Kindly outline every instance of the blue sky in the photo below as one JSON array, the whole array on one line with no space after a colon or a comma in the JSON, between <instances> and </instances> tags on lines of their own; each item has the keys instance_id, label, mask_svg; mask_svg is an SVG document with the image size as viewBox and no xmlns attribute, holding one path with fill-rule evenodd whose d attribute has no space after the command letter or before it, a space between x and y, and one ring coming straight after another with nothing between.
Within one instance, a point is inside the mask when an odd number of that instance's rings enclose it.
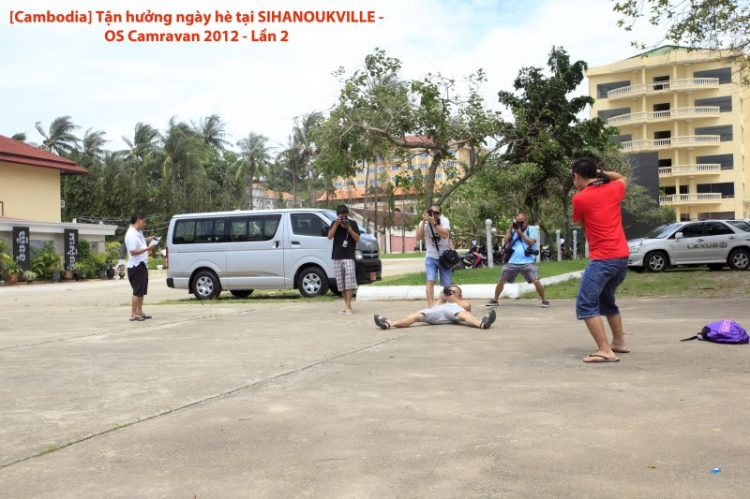
<instances>
[{"instance_id":1,"label":"blue sky","mask_svg":"<svg viewBox=\"0 0 750 499\"><path fill-rule=\"evenodd\" d=\"M56 116L71 115L81 134L89 127L106 131L110 149L124 149L123 135L130 136L139 120L162 129L173 115L186 122L217 113L227 122L233 143L253 131L268 136L273 146L285 142L296 115L329 108L338 94L338 83L330 73L340 66L355 70L366 55L379 46L403 61L404 75L413 79L435 70L458 78L482 67L490 78L484 89L485 98L494 107L498 90L511 88L514 77L522 66L543 66L552 45L564 46L574 59L584 59L590 66L614 62L637 53L629 44L635 37L654 42L657 33L645 26L634 33L626 33L616 27L617 17L609 0L458 1L410 0L287 0L283 1L201 0L120 1L112 0L0 0L0 69L0 135L26 132L32 142L41 140L33 126L38 120L46 127ZM215 10L330 9L374 10L386 18L372 25L289 26L289 44L113 44L104 42L105 26L35 25L9 25L8 11L21 8L29 12L84 10L158 10L164 12L211 12ZM135 26L139 30L157 31L155 26Z\"/></svg>"}]
</instances>

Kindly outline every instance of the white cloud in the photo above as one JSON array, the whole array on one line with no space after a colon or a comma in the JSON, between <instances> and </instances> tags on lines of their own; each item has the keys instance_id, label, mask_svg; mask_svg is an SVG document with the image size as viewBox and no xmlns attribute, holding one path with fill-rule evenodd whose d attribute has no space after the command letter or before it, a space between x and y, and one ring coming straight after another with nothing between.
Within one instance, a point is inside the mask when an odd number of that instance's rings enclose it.
<instances>
[{"instance_id":1,"label":"white cloud","mask_svg":"<svg viewBox=\"0 0 750 499\"><path fill-rule=\"evenodd\" d=\"M611 2L604 0L551 0L534 2L481 0L436 2L431 0L353 2L296 0L242 4L244 9L343 9L374 9L386 19L373 25L273 26L273 30L288 28L291 42L284 44L108 44L103 41L104 26L4 26L0 31L0 46L7 47L0 55L0 67L8 77L0 79L0 134L8 135L21 131L32 132L35 121L48 125L55 117L68 114L85 130L90 127L107 131L113 149L123 147L121 135L132 136L135 123L142 121L162 129L172 115L187 121L217 113L227 122L234 142L252 130L269 136L272 144L285 143L294 117L315 110L327 110L335 100L339 86L330 73L341 65L354 70L375 47L385 48L390 55L402 59L405 77L416 78L434 70L459 78L482 66L489 76L484 95L494 106L499 89L509 89L521 66L544 66L552 45L564 46L575 60L584 59L592 66L617 61L635 53L629 42L639 35L647 41L657 39L654 30L627 33L617 28ZM38 12L95 9L124 11L123 2L84 0L66 2L41 0L24 2L24 10ZM210 10L202 0L187 1L163 0L157 4L160 11L187 12L237 9L237 3L229 0L211 2ZM126 3L131 10L155 8L153 2L134 0ZM7 24L7 11L16 5L0 0L1 11Z\"/></svg>"}]
</instances>

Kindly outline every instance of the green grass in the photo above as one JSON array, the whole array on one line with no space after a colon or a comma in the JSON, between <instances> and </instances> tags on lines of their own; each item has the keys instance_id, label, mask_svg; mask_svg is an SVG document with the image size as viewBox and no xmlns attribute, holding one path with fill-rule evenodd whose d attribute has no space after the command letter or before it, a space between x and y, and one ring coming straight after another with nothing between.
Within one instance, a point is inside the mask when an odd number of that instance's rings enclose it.
<instances>
[{"instance_id":1,"label":"green grass","mask_svg":"<svg viewBox=\"0 0 750 499\"><path fill-rule=\"evenodd\" d=\"M256 290L252 295L245 299L236 298L228 292L223 292L217 299L211 300L198 300L192 295L184 295L185 297L180 299L168 300L155 303L152 305L175 305L194 304L210 306L213 305L225 305L234 304L268 302L268 301L281 302L299 301L304 302L328 302L342 300L341 297L328 293L326 295L312 298L305 298L296 290L282 290L276 291Z\"/></svg>"},{"instance_id":2,"label":"green grass","mask_svg":"<svg viewBox=\"0 0 750 499\"><path fill-rule=\"evenodd\" d=\"M425 252L420 253L416 252L408 252L406 253L393 253L391 254L381 253L380 256L381 259L425 259Z\"/></svg>"},{"instance_id":3,"label":"green grass","mask_svg":"<svg viewBox=\"0 0 750 499\"><path fill-rule=\"evenodd\" d=\"M453 275L453 282L458 285L471 284L493 284L498 281L501 268L499 265L493 268L489 268L454 270ZM586 267L587 260L571 260L573 261L551 262L543 262L539 264L540 278L549 277L582 270ZM383 280L372 284L376 286L415 285L424 285L426 281L426 276L425 272L420 272L398 276L383 278Z\"/></svg>"},{"instance_id":4,"label":"green grass","mask_svg":"<svg viewBox=\"0 0 750 499\"><path fill-rule=\"evenodd\" d=\"M727 298L750 297L750 272L743 272L727 270L715 272L706 270L702 267L670 270L662 273L641 273L629 271L625 281L617 290L617 298L665 298L674 297L697 298ZM580 282L578 278L566 282L545 287L545 294L548 299L575 299ZM523 298L537 298L536 292L524 294Z\"/></svg>"},{"instance_id":5,"label":"green grass","mask_svg":"<svg viewBox=\"0 0 750 499\"><path fill-rule=\"evenodd\" d=\"M158 257L156 258L149 258L148 263L148 269L151 270L155 270L157 269L157 265L161 265L165 266L166 264L166 259L162 257Z\"/></svg>"}]
</instances>

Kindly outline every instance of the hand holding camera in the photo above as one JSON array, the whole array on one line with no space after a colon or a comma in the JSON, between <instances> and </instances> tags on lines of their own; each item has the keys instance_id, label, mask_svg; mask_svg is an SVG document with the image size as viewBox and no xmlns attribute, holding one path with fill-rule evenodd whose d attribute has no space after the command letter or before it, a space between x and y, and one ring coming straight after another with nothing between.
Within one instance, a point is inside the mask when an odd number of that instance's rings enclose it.
<instances>
[{"instance_id":1,"label":"hand holding camera","mask_svg":"<svg viewBox=\"0 0 750 499\"><path fill-rule=\"evenodd\" d=\"M343 216L339 218L339 221L343 228L348 228L350 224L347 216Z\"/></svg>"},{"instance_id":2,"label":"hand holding camera","mask_svg":"<svg viewBox=\"0 0 750 499\"><path fill-rule=\"evenodd\" d=\"M604 172L600 167L597 171L597 176L598 178L601 182L606 184L607 183L611 181L610 177L606 174Z\"/></svg>"}]
</instances>

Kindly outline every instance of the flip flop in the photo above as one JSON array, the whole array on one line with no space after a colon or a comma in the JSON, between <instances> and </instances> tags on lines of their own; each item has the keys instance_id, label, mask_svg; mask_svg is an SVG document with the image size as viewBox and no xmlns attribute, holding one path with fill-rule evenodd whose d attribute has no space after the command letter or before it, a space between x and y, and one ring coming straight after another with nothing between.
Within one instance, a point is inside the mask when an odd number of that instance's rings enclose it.
<instances>
[{"instance_id":1,"label":"flip flop","mask_svg":"<svg viewBox=\"0 0 750 499\"><path fill-rule=\"evenodd\" d=\"M339 314L343 315L347 313L346 309L341 309L343 310L338 311L338 315Z\"/></svg>"},{"instance_id":2,"label":"flip flop","mask_svg":"<svg viewBox=\"0 0 750 499\"><path fill-rule=\"evenodd\" d=\"M591 354L587 357L599 358L604 360L583 360L584 363L594 363L592 364L600 363L619 362L620 358L610 359L605 357L599 354Z\"/></svg>"},{"instance_id":3,"label":"flip flop","mask_svg":"<svg viewBox=\"0 0 750 499\"><path fill-rule=\"evenodd\" d=\"M374 320L377 326L378 325L381 329L386 330L391 328L390 323L389 323L387 318L379 316L380 315L374 315Z\"/></svg>"},{"instance_id":4,"label":"flip flop","mask_svg":"<svg viewBox=\"0 0 750 499\"><path fill-rule=\"evenodd\" d=\"M496 316L497 316L496 312L493 308L487 315L482 318L480 325L480 329L485 329L483 330L489 329L492 323L496 320Z\"/></svg>"},{"instance_id":5,"label":"flip flop","mask_svg":"<svg viewBox=\"0 0 750 499\"><path fill-rule=\"evenodd\" d=\"M620 354L625 354L630 353L630 349L624 350L616 349L612 349L613 352Z\"/></svg>"},{"instance_id":6,"label":"flip flop","mask_svg":"<svg viewBox=\"0 0 750 499\"><path fill-rule=\"evenodd\" d=\"M152 316L147 315L143 315L142 317L144 320L147 319L152 319Z\"/></svg>"},{"instance_id":7,"label":"flip flop","mask_svg":"<svg viewBox=\"0 0 750 499\"><path fill-rule=\"evenodd\" d=\"M143 321L146 319L140 316L135 316L137 317L131 318L130 317L129 321Z\"/></svg>"}]
</instances>

